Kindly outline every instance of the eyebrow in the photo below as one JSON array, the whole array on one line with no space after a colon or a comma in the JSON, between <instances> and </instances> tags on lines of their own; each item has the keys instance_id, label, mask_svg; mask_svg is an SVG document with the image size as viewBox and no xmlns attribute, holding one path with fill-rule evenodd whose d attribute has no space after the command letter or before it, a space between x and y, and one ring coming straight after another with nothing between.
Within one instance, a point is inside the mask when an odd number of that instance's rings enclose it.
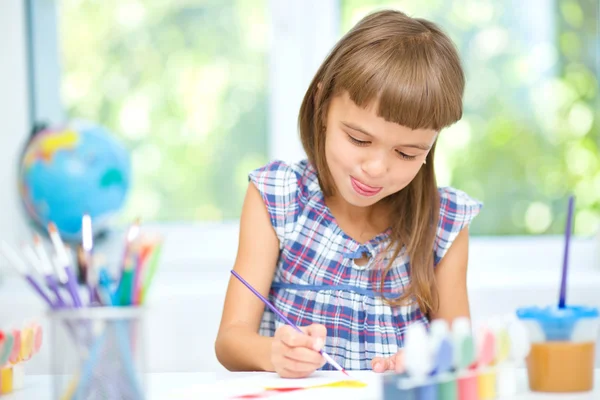
<instances>
[{"instance_id":1,"label":"eyebrow","mask_svg":"<svg viewBox=\"0 0 600 400\"><path fill-rule=\"evenodd\" d=\"M403 147L414 148L426 151L430 150L431 146L428 145L423 143L419 143L415 144L403 144L398 147ZM360 127L348 122L342 122L343 125L351 129L362 133L370 137L373 137L373 135Z\"/></svg>"}]
</instances>

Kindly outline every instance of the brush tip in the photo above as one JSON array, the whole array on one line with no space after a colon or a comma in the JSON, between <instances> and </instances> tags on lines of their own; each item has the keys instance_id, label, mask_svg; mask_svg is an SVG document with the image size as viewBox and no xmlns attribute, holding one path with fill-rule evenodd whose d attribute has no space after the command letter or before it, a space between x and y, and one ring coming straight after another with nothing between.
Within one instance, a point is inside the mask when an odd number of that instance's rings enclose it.
<instances>
[{"instance_id":1,"label":"brush tip","mask_svg":"<svg viewBox=\"0 0 600 400\"><path fill-rule=\"evenodd\" d=\"M48 231L52 234L57 232L57 228L55 224L56 223L51 222L49 223L48 224Z\"/></svg>"}]
</instances>

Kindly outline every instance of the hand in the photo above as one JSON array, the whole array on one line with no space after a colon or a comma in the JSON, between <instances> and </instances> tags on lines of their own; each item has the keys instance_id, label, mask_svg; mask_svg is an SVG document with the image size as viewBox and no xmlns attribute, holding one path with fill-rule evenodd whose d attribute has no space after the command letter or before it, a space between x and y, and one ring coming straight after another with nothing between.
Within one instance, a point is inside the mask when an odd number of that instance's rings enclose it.
<instances>
[{"instance_id":1,"label":"hand","mask_svg":"<svg viewBox=\"0 0 600 400\"><path fill-rule=\"evenodd\" d=\"M403 350L399 350L396 354L386 358L382 357L376 357L372 359L371 365L374 372L380 372L393 371L397 373L403 373L405 369L404 364L404 355Z\"/></svg>"},{"instance_id":2,"label":"hand","mask_svg":"<svg viewBox=\"0 0 600 400\"><path fill-rule=\"evenodd\" d=\"M286 325L282 326L276 330L272 344L271 353L271 361L275 370L281 377L288 378L303 378L308 376L316 370L324 365L325 361L319 351L323 348L326 335L326 327L319 324L314 324L300 328L305 333L300 333L290 326Z\"/></svg>"}]
</instances>

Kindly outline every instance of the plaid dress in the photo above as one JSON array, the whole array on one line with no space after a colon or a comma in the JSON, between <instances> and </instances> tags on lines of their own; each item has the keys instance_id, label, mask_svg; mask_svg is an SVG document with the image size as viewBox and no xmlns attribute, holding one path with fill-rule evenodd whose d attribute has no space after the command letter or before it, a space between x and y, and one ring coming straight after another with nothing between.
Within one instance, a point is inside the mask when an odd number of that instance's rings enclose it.
<instances>
[{"instance_id":1,"label":"plaid dress","mask_svg":"<svg viewBox=\"0 0 600 400\"><path fill-rule=\"evenodd\" d=\"M403 347L404 333L408 324L420 321L428 326L428 320L416 304L396 307L388 306L378 291L383 270L388 264L392 251L385 251L389 241L389 230L362 244L349 237L340 229L325 202L314 167L305 160L291 165L276 160L250 173L249 177L261 194L280 244L280 253L269 296L271 303L299 327L315 323L326 325L327 331L325 349L341 366L349 370L370 369L370 360L376 356L391 356ZM434 263L438 264L458 234L479 212L482 205L461 191L449 187L439 189L441 200L440 215L434 251ZM396 297L410 281L409 258L400 252L384 282L384 296ZM284 324L273 312L265 308L258 333L265 336L273 336L276 329ZM365 265L359 266L353 261L366 251L371 257ZM327 362L322 369L333 369Z\"/></svg>"}]
</instances>

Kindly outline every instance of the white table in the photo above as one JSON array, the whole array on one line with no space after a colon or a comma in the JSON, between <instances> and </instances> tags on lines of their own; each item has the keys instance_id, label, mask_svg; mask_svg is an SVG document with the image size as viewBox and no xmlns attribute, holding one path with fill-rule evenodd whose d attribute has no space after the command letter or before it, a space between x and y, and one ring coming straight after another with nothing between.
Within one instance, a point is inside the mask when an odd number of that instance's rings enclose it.
<instances>
[{"instance_id":1,"label":"white table","mask_svg":"<svg viewBox=\"0 0 600 400\"><path fill-rule=\"evenodd\" d=\"M221 390L225 388L237 390L243 389L243 393L254 393L256 388L276 384L280 386L298 386L300 381L296 380L282 380L274 374L261 372L243 372L239 373L225 372L223 373L170 373L150 374L146 375L146 384L149 400L178 399L218 399L231 397L222 394ZM336 389L344 392L332 393L333 389L310 389L310 400L341 398L348 400L381 400L381 376L368 371L350 371L352 378L361 380L370 384L367 389ZM26 377L25 388L6 396L1 396L0 400L52 400L52 383L50 375L31 375ZM593 392L574 394L548 394L525 392L505 400L596 400L600 398L600 385L598 384ZM313 383L326 382L339 377L339 372L333 371L317 371L309 380ZM273 399L281 398L282 400L307 399L307 391L300 391L274 396ZM521 385L526 386L524 370L521 376ZM595 382L600 382L600 370L597 369Z\"/></svg>"}]
</instances>

